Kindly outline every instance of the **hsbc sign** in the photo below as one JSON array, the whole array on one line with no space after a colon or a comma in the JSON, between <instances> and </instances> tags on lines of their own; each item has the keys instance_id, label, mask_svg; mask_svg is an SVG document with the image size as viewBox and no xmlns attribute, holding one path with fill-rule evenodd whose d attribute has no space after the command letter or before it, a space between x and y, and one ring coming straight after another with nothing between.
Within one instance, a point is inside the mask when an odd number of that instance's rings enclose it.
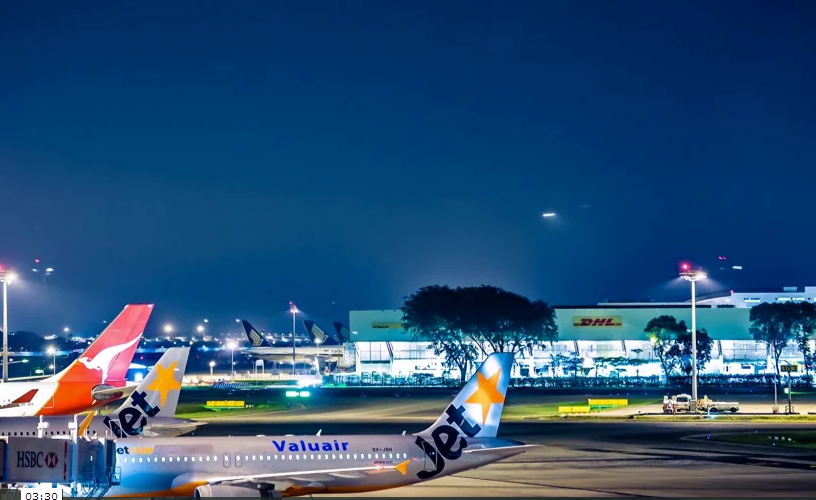
<instances>
[{"instance_id":1,"label":"hsbc sign","mask_svg":"<svg viewBox=\"0 0 816 500\"><path fill-rule=\"evenodd\" d=\"M573 327L619 327L623 325L622 316L595 317L585 317L573 316Z\"/></svg>"}]
</instances>

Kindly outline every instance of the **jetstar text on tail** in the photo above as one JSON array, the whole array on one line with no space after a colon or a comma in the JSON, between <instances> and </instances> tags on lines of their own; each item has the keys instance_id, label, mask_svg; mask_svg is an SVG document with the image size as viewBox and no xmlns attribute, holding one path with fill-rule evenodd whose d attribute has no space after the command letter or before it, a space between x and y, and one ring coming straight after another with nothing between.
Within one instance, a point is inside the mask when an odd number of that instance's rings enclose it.
<instances>
[{"instance_id":1,"label":"jetstar text on tail","mask_svg":"<svg viewBox=\"0 0 816 500\"><path fill-rule=\"evenodd\" d=\"M573 327L618 327L622 326L622 316L596 317L581 317L575 316L573 319Z\"/></svg>"}]
</instances>

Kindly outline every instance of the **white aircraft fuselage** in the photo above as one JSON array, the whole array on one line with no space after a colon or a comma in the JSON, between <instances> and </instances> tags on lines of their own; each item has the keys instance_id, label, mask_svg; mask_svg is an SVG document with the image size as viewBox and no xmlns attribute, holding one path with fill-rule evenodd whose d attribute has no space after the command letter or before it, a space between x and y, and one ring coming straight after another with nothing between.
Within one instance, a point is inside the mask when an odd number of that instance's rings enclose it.
<instances>
[{"instance_id":1,"label":"white aircraft fuselage","mask_svg":"<svg viewBox=\"0 0 816 500\"><path fill-rule=\"evenodd\" d=\"M271 475L268 482L275 482L275 475L280 474L283 482L274 486L286 497L321 493L356 493L400 487L480 467L525 452L521 443L493 438L465 438L467 445L461 448L457 442L451 450L436 450L418 445L416 435L327 436L190 437L117 441L117 467L121 467L121 484L112 488L106 496L262 496L257 488L247 486L209 485L214 477ZM310 470L309 484L298 484L285 478L304 470ZM314 470L325 470L325 480L314 474ZM451 460L443 456L458 456Z\"/></svg>"}]
</instances>

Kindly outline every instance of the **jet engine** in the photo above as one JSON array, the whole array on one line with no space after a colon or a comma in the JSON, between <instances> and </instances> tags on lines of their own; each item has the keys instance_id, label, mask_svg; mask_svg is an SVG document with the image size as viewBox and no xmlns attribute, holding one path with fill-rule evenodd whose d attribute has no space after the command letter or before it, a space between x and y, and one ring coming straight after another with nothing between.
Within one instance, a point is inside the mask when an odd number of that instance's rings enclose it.
<instances>
[{"instance_id":1,"label":"jet engine","mask_svg":"<svg viewBox=\"0 0 816 500\"><path fill-rule=\"evenodd\" d=\"M97 401L104 401L121 398L124 394L124 391L116 391L115 387L105 384L101 384L96 386L92 389L91 394L92 398Z\"/></svg>"},{"instance_id":2,"label":"jet engine","mask_svg":"<svg viewBox=\"0 0 816 500\"><path fill-rule=\"evenodd\" d=\"M222 485L203 485L198 487L194 491L194 498L223 497L265 497L269 498L275 496L280 497L280 493L274 496L273 491L246 487Z\"/></svg>"}]
</instances>

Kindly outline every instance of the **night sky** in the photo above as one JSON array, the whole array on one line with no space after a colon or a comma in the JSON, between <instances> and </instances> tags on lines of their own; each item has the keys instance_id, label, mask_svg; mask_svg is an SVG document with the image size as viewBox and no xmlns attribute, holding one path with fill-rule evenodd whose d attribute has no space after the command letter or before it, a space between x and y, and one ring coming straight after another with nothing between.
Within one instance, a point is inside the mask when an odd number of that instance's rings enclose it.
<instances>
[{"instance_id":1,"label":"night sky","mask_svg":"<svg viewBox=\"0 0 816 500\"><path fill-rule=\"evenodd\" d=\"M247 318L267 329L286 329L290 299L317 322L348 321L348 309L399 308L404 296L427 284L496 285L556 304L583 304L631 298L687 298L688 286L671 281L685 258L713 272L712 289L816 284L813 225L816 171L816 2L719 1L656 2L652 1L352 1L294 2L4 2L0 8L0 184L4 198L0 262L24 272L11 294L10 329L97 330L129 301L157 303L151 327L173 320L184 331L206 316L214 328L235 327L234 318ZM46 288L29 270L35 258L57 269Z\"/></svg>"}]
</instances>

